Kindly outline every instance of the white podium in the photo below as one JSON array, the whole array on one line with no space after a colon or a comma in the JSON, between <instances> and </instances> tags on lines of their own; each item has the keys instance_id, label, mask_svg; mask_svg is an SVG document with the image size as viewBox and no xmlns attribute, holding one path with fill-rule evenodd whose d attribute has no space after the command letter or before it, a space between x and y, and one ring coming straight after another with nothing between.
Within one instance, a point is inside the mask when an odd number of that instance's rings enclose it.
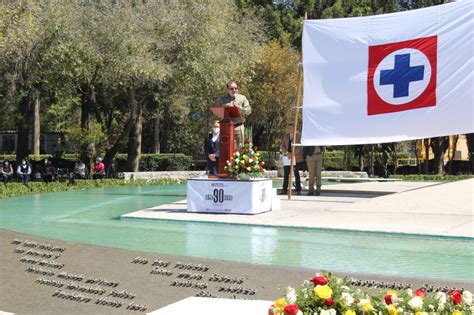
<instances>
[{"instance_id":1,"label":"white podium","mask_svg":"<svg viewBox=\"0 0 474 315\"><path fill-rule=\"evenodd\" d=\"M256 214L270 211L272 207L272 182L269 178L244 180L222 179L192 178L187 180L187 212L214 213L237 214Z\"/></svg>"}]
</instances>

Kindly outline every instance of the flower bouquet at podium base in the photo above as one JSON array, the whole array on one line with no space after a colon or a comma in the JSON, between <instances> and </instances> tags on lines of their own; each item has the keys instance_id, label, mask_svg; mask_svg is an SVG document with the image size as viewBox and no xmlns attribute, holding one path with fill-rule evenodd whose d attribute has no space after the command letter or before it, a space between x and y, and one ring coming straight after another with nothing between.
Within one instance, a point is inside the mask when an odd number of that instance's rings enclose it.
<instances>
[{"instance_id":1,"label":"flower bouquet at podium base","mask_svg":"<svg viewBox=\"0 0 474 315\"><path fill-rule=\"evenodd\" d=\"M226 161L225 170L229 178L239 179L244 180L249 180L252 178L263 177L266 171L264 167L265 163L261 159L260 153L254 148L253 144L249 142L242 145L240 145L239 149L232 155L231 159Z\"/></svg>"}]
</instances>

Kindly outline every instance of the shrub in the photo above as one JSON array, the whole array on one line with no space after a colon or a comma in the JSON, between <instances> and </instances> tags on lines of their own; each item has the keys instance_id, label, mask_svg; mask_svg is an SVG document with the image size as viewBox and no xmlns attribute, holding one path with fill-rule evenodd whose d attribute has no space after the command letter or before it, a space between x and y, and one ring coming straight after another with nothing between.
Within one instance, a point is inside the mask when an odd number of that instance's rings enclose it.
<instances>
[{"instance_id":1,"label":"shrub","mask_svg":"<svg viewBox=\"0 0 474 315\"><path fill-rule=\"evenodd\" d=\"M142 154L140 158L140 164L139 171L182 171L189 170L191 166L192 162L192 157L187 155L181 154ZM126 166L127 154L119 154L116 156L115 163L117 172L123 172L126 170Z\"/></svg>"},{"instance_id":2,"label":"shrub","mask_svg":"<svg viewBox=\"0 0 474 315\"><path fill-rule=\"evenodd\" d=\"M394 175L390 176L390 178L407 180L408 181L454 181L467 179L472 178L474 178L474 175L437 175L419 174L415 174L413 175Z\"/></svg>"},{"instance_id":3,"label":"shrub","mask_svg":"<svg viewBox=\"0 0 474 315\"><path fill-rule=\"evenodd\" d=\"M139 171L183 171L191 169L192 157L184 154L141 154ZM32 165L33 172L39 171L40 166L40 162L46 158L50 158L56 168L68 168L70 172L73 170L75 161L80 156L77 154L65 154L62 159L52 157L51 155L46 154L44 155L30 155L29 158ZM117 154L115 161L116 172L124 172L126 169L127 154ZM14 162L16 159L16 155L5 155L5 159Z\"/></svg>"},{"instance_id":4,"label":"shrub","mask_svg":"<svg viewBox=\"0 0 474 315\"><path fill-rule=\"evenodd\" d=\"M334 151L330 151L326 150L324 154L324 157L323 164L325 170L342 170L344 167L344 153L345 152L336 150Z\"/></svg>"},{"instance_id":5,"label":"shrub","mask_svg":"<svg viewBox=\"0 0 474 315\"><path fill-rule=\"evenodd\" d=\"M54 182L50 183L38 182L30 182L28 186L15 182L11 182L6 185L0 184L0 199L1 199L39 193L55 192L70 191L82 189L88 189L105 188L127 186L161 185L176 184L182 183L182 180L178 180L166 178L150 180L141 180L139 179L131 181L126 181L118 179L90 180L76 180L74 185L69 185L68 182Z\"/></svg>"}]
</instances>

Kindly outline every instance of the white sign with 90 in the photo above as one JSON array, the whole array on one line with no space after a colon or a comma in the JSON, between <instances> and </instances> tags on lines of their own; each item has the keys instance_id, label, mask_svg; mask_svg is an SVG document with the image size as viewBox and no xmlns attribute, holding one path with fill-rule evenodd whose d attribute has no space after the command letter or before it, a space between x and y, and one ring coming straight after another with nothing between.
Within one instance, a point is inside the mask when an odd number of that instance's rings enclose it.
<instances>
[{"instance_id":1,"label":"white sign with 90","mask_svg":"<svg viewBox=\"0 0 474 315\"><path fill-rule=\"evenodd\" d=\"M187 212L215 213L242 214L256 214L269 211L271 210L272 190L272 181L268 179L234 180L219 179L194 178L187 181Z\"/></svg>"}]
</instances>

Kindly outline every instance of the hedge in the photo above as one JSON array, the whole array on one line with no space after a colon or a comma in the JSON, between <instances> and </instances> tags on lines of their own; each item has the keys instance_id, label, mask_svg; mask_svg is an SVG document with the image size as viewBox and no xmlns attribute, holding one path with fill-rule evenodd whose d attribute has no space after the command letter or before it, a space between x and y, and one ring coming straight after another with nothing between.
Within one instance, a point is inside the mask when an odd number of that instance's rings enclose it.
<instances>
[{"instance_id":1,"label":"hedge","mask_svg":"<svg viewBox=\"0 0 474 315\"><path fill-rule=\"evenodd\" d=\"M69 185L68 181L62 182L53 182L49 183L39 182L31 182L26 186L17 182L10 182L6 185L0 184L0 199L1 199L39 193L55 192L70 191L84 189L109 188L113 187L130 186L159 185L179 184L185 182L181 180L162 178L163 179L147 180L141 180L139 179L131 181L126 181L118 179L88 180L75 180L75 185Z\"/></svg>"},{"instance_id":2,"label":"hedge","mask_svg":"<svg viewBox=\"0 0 474 315\"><path fill-rule=\"evenodd\" d=\"M413 175L391 175L390 178L396 179L400 179L410 181L455 181L467 179L474 178L474 175L436 175L420 174L417 174Z\"/></svg>"},{"instance_id":3,"label":"hedge","mask_svg":"<svg viewBox=\"0 0 474 315\"><path fill-rule=\"evenodd\" d=\"M183 171L191 169L192 157L184 154L141 154L140 161L139 171ZM38 162L46 158L52 159L53 163L56 167L64 167L70 170L74 167L74 161L78 158L78 154L66 154L60 159L56 158L52 158L52 155L44 154L46 155L30 155L29 158L32 163L33 168L33 172L37 172ZM115 172L124 172L126 169L127 154L117 154L114 161ZM14 162L16 159L16 155L5 155L5 159Z\"/></svg>"},{"instance_id":4,"label":"hedge","mask_svg":"<svg viewBox=\"0 0 474 315\"><path fill-rule=\"evenodd\" d=\"M142 154L140 158L140 162L139 171L185 171L190 169L192 162L192 157L184 154L176 153L178 154ZM116 172L123 172L126 170L126 166L127 154L117 154L115 161Z\"/></svg>"}]
</instances>

